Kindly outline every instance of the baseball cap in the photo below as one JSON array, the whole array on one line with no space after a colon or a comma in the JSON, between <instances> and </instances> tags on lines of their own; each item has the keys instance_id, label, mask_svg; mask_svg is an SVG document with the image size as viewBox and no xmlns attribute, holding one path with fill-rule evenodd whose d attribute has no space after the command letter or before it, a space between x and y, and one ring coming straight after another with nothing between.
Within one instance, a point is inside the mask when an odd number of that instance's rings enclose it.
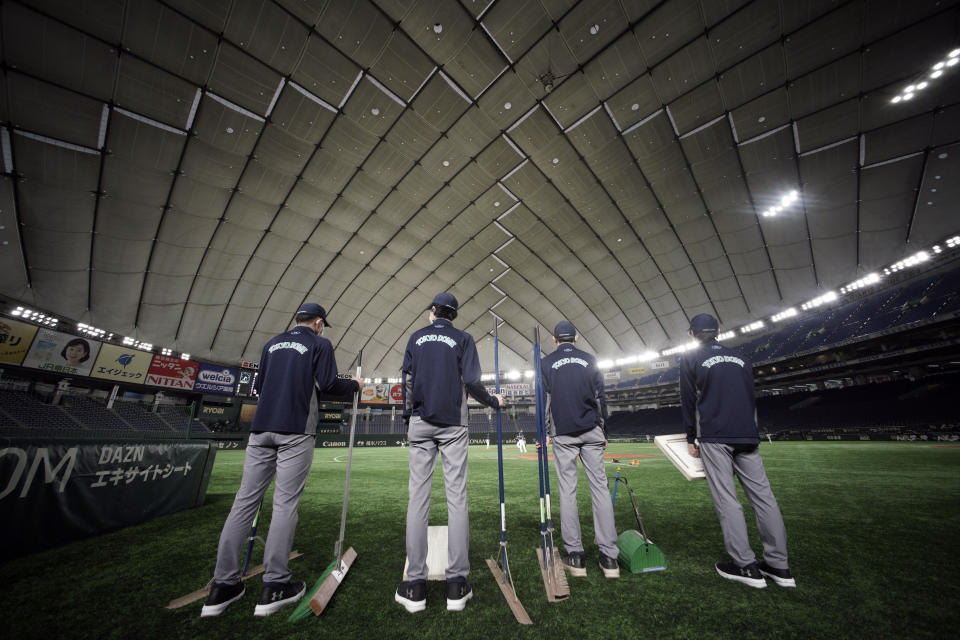
<instances>
[{"instance_id":1,"label":"baseball cap","mask_svg":"<svg viewBox=\"0 0 960 640\"><path fill-rule=\"evenodd\" d=\"M441 306L451 308L454 312L454 318L456 317L456 313L458 309L459 304L454 295L448 292L442 292L435 296L428 310L432 307L436 306L439 307Z\"/></svg>"},{"instance_id":2,"label":"baseball cap","mask_svg":"<svg viewBox=\"0 0 960 640\"><path fill-rule=\"evenodd\" d=\"M577 331L574 325L568 321L560 321L555 327L553 334L558 340L563 339L568 339L573 338L577 335Z\"/></svg>"},{"instance_id":3,"label":"baseball cap","mask_svg":"<svg viewBox=\"0 0 960 640\"><path fill-rule=\"evenodd\" d=\"M691 331L698 332L716 331L720 328L717 319L713 316L709 314L698 314L691 319L689 328Z\"/></svg>"},{"instance_id":4,"label":"baseball cap","mask_svg":"<svg viewBox=\"0 0 960 640\"><path fill-rule=\"evenodd\" d=\"M332 326L328 321L325 309L320 305L316 303L303 303L296 313L299 314L307 314L321 317L324 321L325 326Z\"/></svg>"}]
</instances>

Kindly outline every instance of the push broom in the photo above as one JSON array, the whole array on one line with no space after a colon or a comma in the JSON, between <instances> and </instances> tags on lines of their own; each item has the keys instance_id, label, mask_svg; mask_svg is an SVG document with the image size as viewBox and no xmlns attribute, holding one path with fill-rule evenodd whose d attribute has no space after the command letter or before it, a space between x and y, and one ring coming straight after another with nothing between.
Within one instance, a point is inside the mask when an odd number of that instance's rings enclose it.
<instances>
[{"instance_id":1,"label":"push broom","mask_svg":"<svg viewBox=\"0 0 960 640\"><path fill-rule=\"evenodd\" d=\"M549 472L549 456L546 442L547 438L545 414L545 399L542 393L543 378L541 364L539 327L534 327L534 337L533 354L535 382L535 403L538 445L537 449L540 501L540 514L541 546L536 550L548 602L560 602L570 597L570 588L561 565L558 551L554 546L552 514L550 503Z\"/></svg>"},{"instance_id":2,"label":"push broom","mask_svg":"<svg viewBox=\"0 0 960 640\"><path fill-rule=\"evenodd\" d=\"M526 612L516 593L509 567L507 549L505 503L503 466L501 409L498 405L496 409L496 423L500 508L500 544L498 556L499 561L493 558L488 558L486 562L509 606L517 621L526 625L532 625L532 621ZM494 347L495 369L495 392L499 394L500 390L499 367L498 353L499 349L497 318L494 316Z\"/></svg>"},{"instance_id":3,"label":"push broom","mask_svg":"<svg viewBox=\"0 0 960 640\"><path fill-rule=\"evenodd\" d=\"M666 570L666 559L662 551L647 537L634 494L625 476L621 476L618 467L614 485L614 496L617 483L621 482L626 486L640 531L634 530L625 530L618 537L617 544L620 562L627 566L632 573L642 573Z\"/></svg>"},{"instance_id":4,"label":"push broom","mask_svg":"<svg viewBox=\"0 0 960 640\"><path fill-rule=\"evenodd\" d=\"M310 598L303 598L289 618L290 622L301 620L309 616L311 612L318 616L322 613L357 557L356 551L351 547L342 553L348 500L351 468L359 394L355 392L353 398L345 484L338 540L335 545L334 559L318 580L310 592ZM361 378L362 349L358 354L357 361L356 377Z\"/></svg>"}]
</instances>

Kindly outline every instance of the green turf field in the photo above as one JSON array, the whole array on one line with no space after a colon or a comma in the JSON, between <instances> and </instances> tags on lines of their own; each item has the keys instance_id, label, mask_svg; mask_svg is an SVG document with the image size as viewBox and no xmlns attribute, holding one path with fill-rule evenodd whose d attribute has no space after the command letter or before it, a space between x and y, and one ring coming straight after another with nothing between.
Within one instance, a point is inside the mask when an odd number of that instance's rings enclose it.
<instances>
[{"instance_id":1,"label":"green turf field","mask_svg":"<svg viewBox=\"0 0 960 640\"><path fill-rule=\"evenodd\" d=\"M516 624L483 560L496 554L499 537L496 448L471 447L469 482L473 599L461 614L445 611L443 582L429 582L427 611L410 615L392 600L405 558L406 449L355 449L346 542L359 556L325 614L292 625L285 620L291 608L263 620L251 616L261 583L255 577L245 597L219 618L199 619L200 602L173 612L163 608L170 600L202 587L211 576L219 532L239 483L243 452L219 452L205 506L2 565L0 638L213 638L248 639L261 638L532 637L571 638L909 638L954 637L960 618L960 555L954 541L960 526L960 448L917 443L779 443L761 446L768 472L785 517L797 589L754 589L719 578L712 563L725 558L719 526L704 483L688 483L651 444L612 444L607 453L650 455L637 466L620 465L639 498L649 534L668 556L668 571L606 580L599 571L585 478L580 483L581 523L587 548L588 578L570 579L572 596L566 603L547 603L534 551L539 539L536 461L522 458L513 446L505 450L508 538L517 592L535 625L526 629ZM295 548L307 554L292 562L295 577L312 584L332 559L342 497L345 449L319 449L303 499ZM626 494L618 492L615 509L618 531L636 527ZM431 524L446 524L445 504L439 472L435 475ZM757 551L761 547L748 509L748 520ZM266 507L261 532L270 518Z\"/></svg>"}]
</instances>

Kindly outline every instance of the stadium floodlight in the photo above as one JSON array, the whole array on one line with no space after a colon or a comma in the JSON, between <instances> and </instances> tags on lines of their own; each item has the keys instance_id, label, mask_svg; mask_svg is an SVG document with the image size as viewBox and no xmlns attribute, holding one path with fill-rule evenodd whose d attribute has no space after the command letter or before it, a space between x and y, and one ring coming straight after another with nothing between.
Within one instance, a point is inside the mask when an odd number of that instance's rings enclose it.
<instances>
[{"instance_id":1,"label":"stadium floodlight","mask_svg":"<svg viewBox=\"0 0 960 640\"><path fill-rule=\"evenodd\" d=\"M948 248L955 248L960 245L960 236L956 236L946 239L945 243Z\"/></svg>"},{"instance_id":2,"label":"stadium floodlight","mask_svg":"<svg viewBox=\"0 0 960 640\"><path fill-rule=\"evenodd\" d=\"M528 379L533 377L534 373L532 370L525 370L524 373L524 377Z\"/></svg>"},{"instance_id":3,"label":"stadium floodlight","mask_svg":"<svg viewBox=\"0 0 960 640\"><path fill-rule=\"evenodd\" d=\"M153 350L153 344L145 342L139 342L135 345L136 348L144 351L148 351L148 352Z\"/></svg>"},{"instance_id":4,"label":"stadium floodlight","mask_svg":"<svg viewBox=\"0 0 960 640\"><path fill-rule=\"evenodd\" d=\"M507 379L512 380L518 380L522 377L521 376L520 372L517 370L511 370L506 373L506 375Z\"/></svg>"},{"instance_id":5,"label":"stadium floodlight","mask_svg":"<svg viewBox=\"0 0 960 640\"><path fill-rule=\"evenodd\" d=\"M821 306L830 302L834 301L838 298L838 294L834 291L830 291L801 305L802 310L807 310Z\"/></svg>"},{"instance_id":6,"label":"stadium floodlight","mask_svg":"<svg viewBox=\"0 0 960 640\"><path fill-rule=\"evenodd\" d=\"M725 332L718 334L717 339L718 341L722 341L727 340L733 338L736 334L734 330L730 330Z\"/></svg>"},{"instance_id":7,"label":"stadium floodlight","mask_svg":"<svg viewBox=\"0 0 960 640\"><path fill-rule=\"evenodd\" d=\"M614 362L608 359L606 360L601 360L597 362L597 367L602 370L610 369L614 366Z\"/></svg>"},{"instance_id":8,"label":"stadium floodlight","mask_svg":"<svg viewBox=\"0 0 960 640\"><path fill-rule=\"evenodd\" d=\"M798 313L795 307L791 307L781 312L776 314L771 317L771 321L775 323L796 316Z\"/></svg>"},{"instance_id":9,"label":"stadium floodlight","mask_svg":"<svg viewBox=\"0 0 960 640\"><path fill-rule=\"evenodd\" d=\"M24 309L23 307L19 306L11 312L11 315L15 316L19 316L23 313Z\"/></svg>"},{"instance_id":10,"label":"stadium floodlight","mask_svg":"<svg viewBox=\"0 0 960 640\"><path fill-rule=\"evenodd\" d=\"M365 384L369 384L372 383L372 379L370 378L364 378L363 381Z\"/></svg>"},{"instance_id":11,"label":"stadium floodlight","mask_svg":"<svg viewBox=\"0 0 960 640\"><path fill-rule=\"evenodd\" d=\"M81 334L96 338L102 338L106 335L106 331L84 323L77 323L77 331ZM114 334L110 333L107 339L112 339Z\"/></svg>"},{"instance_id":12,"label":"stadium floodlight","mask_svg":"<svg viewBox=\"0 0 960 640\"><path fill-rule=\"evenodd\" d=\"M775 216L780 213L785 209L793 205L799 198L799 192L794 189L780 197L778 204L772 206L763 211L762 214L765 217L770 217Z\"/></svg>"},{"instance_id":13,"label":"stadium floodlight","mask_svg":"<svg viewBox=\"0 0 960 640\"><path fill-rule=\"evenodd\" d=\"M382 384L383 381L382 378L374 378L374 384Z\"/></svg>"},{"instance_id":14,"label":"stadium floodlight","mask_svg":"<svg viewBox=\"0 0 960 640\"><path fill-rule=\"evenodd\" d=\"M488 373L486 374L482 374L481 377L481 381L487 381L494 380L496 376L497 375L492 373Z\"/></svg>"},{"instance_id":15,"label":"stadium floodlight","mask_svg":"<svg viewBox=\"0 0 960 640\"><path fill-rule=\"evenodd\" d=\"M654 360L660 357L658 353L654 351L647 351L639 354L637 357L637 362L645 362Z\"/></svg>"},{"instance_id":16,"label":"stadium floodlight","mask_svg":"<svg viewBox=\"0 0 960 640\"><path fill-rule=\"evenodd\" d=\"M840 293L845 294L877 283L882 279L879 273L871 273L866 276L848 284L841 288Z\"/></svg>"},{"instance_id":17,"label":"stadium floodlight","mask_svg":"<svg viewBox=\"0 0 960 640\"><path fill-rule=\"evenodd\" d=\"M629 356L615 360L615 365L619 366L630 364L633 364L637 362L637 356Z\"/></svg>"},{"instance_id":18,"label":"stadium floodlight","mask_svg":"<svg viewBox=\"0 0 960 640\"><path fill-rule=\"evenodd\" d=\"M960 60L960 49L954 49L947 54L943 59L935 63L931 68L928 77L929 80L935 80L941 77L946 70L957 65ZM911 83L905 86L899 94L891 98L890 102L896 104L911 100L917 93L926 89L929 85L928 80L922 80L917 82Z\"/></svg>"},{"instance_id":19,"label":"stadium floodlight","mask_svg":"<svg viewBox=\"0 0 960 640\"><path fill-rule=\"evenodd\" d=\"M760 329L765 326L763 320L759 320L744 326L740 328L740 333L743 334L749 333Z\"/></svg>"},{"instance_id":20,"label":"stadium floodlight","mask_svg":"<svg viewBox=\"0 0 960 640\"><path fill-rule=\"evenodd\" d=\"M181 360L190 360L190 354L188 353L181 353L181 357L180 355Z\"/></svg>"},{"instance_id":21,"label":"stadium floodlight","mask_svg":"<svg viewBox=\"0 0 960 640\"><path fill-rule=\"evenodd\" d=\"M890 273L901 271L901 270L921 264L929 260L931 256L925 251L918 251L918 252L910 256L891 265L888 269Z\"/></svg>"}]
</instances>

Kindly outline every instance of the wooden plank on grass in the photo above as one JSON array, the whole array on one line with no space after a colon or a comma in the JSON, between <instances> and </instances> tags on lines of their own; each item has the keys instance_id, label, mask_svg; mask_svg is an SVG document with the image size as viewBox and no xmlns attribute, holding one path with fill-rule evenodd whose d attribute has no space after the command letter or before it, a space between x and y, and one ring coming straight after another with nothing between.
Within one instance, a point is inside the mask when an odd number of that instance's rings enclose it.
<instances>
[{"instance_id":1,"label":"wooden plank on grass","mask_svg":"<svg viewBox=\"0 0 960 640\"><path fill-rule=\"evenodd\" d=\"M202 599L209 595L212 579L204 588L170 601L166 608L169 609L177 609ZM264 572L264 565L261 564L249 569L247 573L241 577L241 581L245 581ZM289 561L304 555L301 552L294 551L289 554Z\"/></svg>"}]
</instances>

